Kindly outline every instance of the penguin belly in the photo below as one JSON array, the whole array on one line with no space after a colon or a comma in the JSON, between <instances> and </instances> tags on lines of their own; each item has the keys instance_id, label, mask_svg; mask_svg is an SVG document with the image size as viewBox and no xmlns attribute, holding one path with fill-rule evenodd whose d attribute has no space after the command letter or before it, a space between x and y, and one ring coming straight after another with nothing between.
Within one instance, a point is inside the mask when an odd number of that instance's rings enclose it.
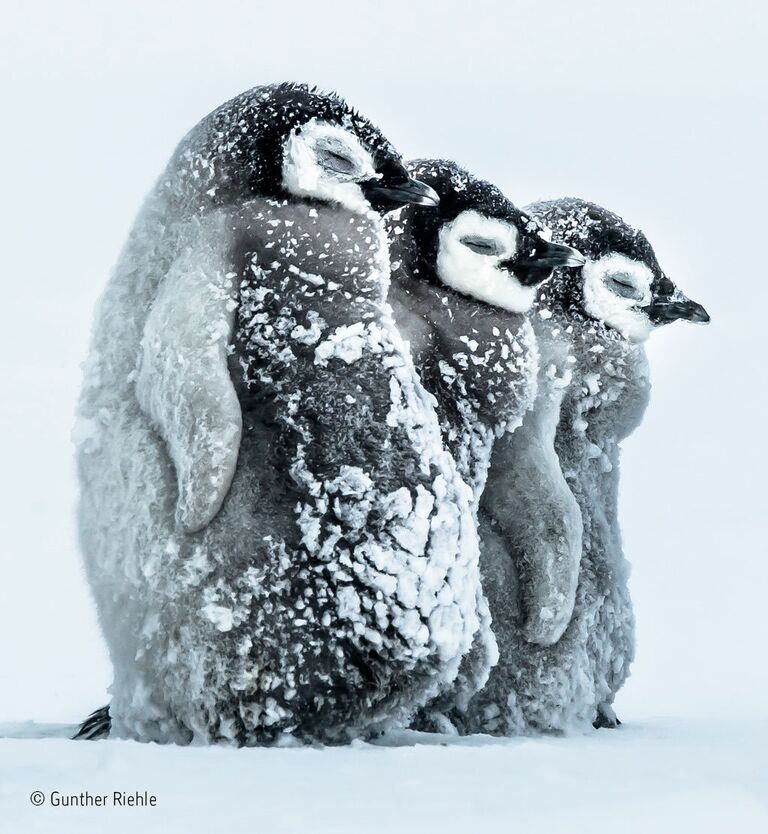
<instances>
[{"instance_id":1,"label":"penguin belly","mask_svg":"<svg viewBox=\"0 0 768 834\"><path fill-rule=\"evenodd\" d=\"M234 477L220 510L202 531L184 531L174 519L175 485L167 450L138 414L131 413L108 446L130 456L115 463L147 474L139 485L123 478L134 502L162 484L162 498L143 510L141 525L126 514L120 557L113 557L100 609L116 667L112 712L114 734L156 741L224 741L247 745L273 742L286 733L305 740L340 742L407 721L413 711L453 680L478 628L478 547L469 494L442 442L431 402L419 381L385 304L388 258L378 218L318 205L256 200L240 207L231 219L230 274L238 293L229 369L242 414L242 437ZM99 569L104 543L105 530L87 532L92 563ZM130 618L117 611L129 599ZM122 435L141 437L126 447Z\"/></svg>"},{"instance_id":2,"label":"penguin belly","mask_svg":"<svg viewBox=\"0 0 768 834\"><path fill-rule=\"evenodd\" d=\"M436 409L444 442L456 461L459 474L471 488L473 517L477 520L480 497L483 493L493 449L498 437L514 431L534 398L538 357L533 331L525 317L506 315L491 307L446 292L396 274L390 295L397 324L410 346L422 382L436 400ZM417 729L445 728L451 724L459 730L463 727L463 714L475 693L483 688L499 657L494 619L485 592L487 584L485 577L477 599L482 623L471 651L462 662L456 682L422 711L413 725Z\"/></svg>"},{"instance_id":3,"label":"penguin belly","mask_svg":"<svg viewBox=\"0 0 768 834\"><path fill-rule=\"evenodd\" d=\"M587 666L584 625L577 617L585 587L578 577L582 552L582 519L579 507L563 476L553 444L565 390L571 381L567 345L548 338L548 331L536 328L541 358L536 401L516 432L496 442L478 516L481 545L481 572L499 648L499 662L491 671L487 685L455 719L462 731L509 735L560 728L570 719L573 704L592 700L584 670Z\"/></svg>"},{"instance_id":4,"label":"penguin belly","mask_svg":"<svg viewBox=\"0 0 768 834\"><path fill-rule=\"evenodd\" d=\"M501 656L484 689L474 697L464 715L454 717L463 732L484 732L501 735L589 728L603 707L609 707L628 675L634 652L634 618L628 586L629 566L623 554L618 519L619 442L639 424L648 399L647 368L642 350L615 338L602 353L590 352L596 333L577 330L572 344L558 347L539 326L542 367L536 404L526 417L522 429L507 442L497 443L478 519L481 542L481 572ZM519 505L515 493L525 488L510 477L521 457L514 445L538 436L526 429L526 422L539 421L548 401L557 403L557 430L552 440L562 476L547 483L537 503L540 512L552 506L552 517L571 518L570 524L543 537L568 540L579 548L579 559L572 562L577 579L572 613L563 634L551 645L536 645L524 637L526 570L521 570L521 552L513 541L524 541L534 527L528 515L512 511ZM558 372L546 373L550 362Z\"/></svg>"},{"instance_id":5,"label":"penguin belly","mask_svg":"<svg viewBox=\"0 0 768 834\"><path fill-rule=\"evenodd\" d=\"M481 569L499 643L500 660L483 691L472 702L464 725L466 731L510 735L532 732L558 732L588 728L611 702L627 678L634 653L634 619L628 587L629 567L623 553L617 513L619 441L639 423L648 398L647 377L643 359L627 360L637 352L622 340L609 343L609 355L601 354L600 366L614 369L615 376L603 370L599 381L590 367L596 354L588 350L594 341L588 340L582 350L578 333L574 343L576 366L562 401L554 446L569 492L568 497L578 505L580 523L578 577L572 615L563 634L552 646L537 646L524 639L520 603L509 599L508 589L520 584L520 562L506 542L499 546L498 511L480 513ZM549 380L540 378L539 397L545 396L560 373ZM493 464L487 492L492 494L498 481L494 470L504 462L500 460ZM500 562L516 577L498 577Z\"/></svg>"},{"instance_id":6,"label":"penguin belly","mask_svg":"<svg viewBox=\"0 0 768 834\"><path fill-rule=\"evenodd\" d=\"M599 363L595 360L595 352L586 349L576 360L582 369L580 388L574 388L574 403L571 410L577 417L570 425L570 439L565 429L556 441L569 483L580 505L584 519L584 561L590 570L596 599L593 603L596 613L588 644L596 701L596 712L603 714L627 679L635 649L633 608L628 585L631 567L624 554L618 514L618 500L620 473L620 444L641 422L649 401L650 389L647 360L642 346L600 330L603 351ZM596 336L589 329L583 346L588 349Z\"/></svg>"}]
</instances>

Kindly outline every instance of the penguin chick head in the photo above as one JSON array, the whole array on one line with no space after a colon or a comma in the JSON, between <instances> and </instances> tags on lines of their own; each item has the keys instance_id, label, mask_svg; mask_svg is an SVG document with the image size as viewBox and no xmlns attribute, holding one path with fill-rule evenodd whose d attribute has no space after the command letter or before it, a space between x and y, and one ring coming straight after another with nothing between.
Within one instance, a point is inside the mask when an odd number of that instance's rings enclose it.
<instances>
[{"instance_id":1,"label":"penguin chick head","mask_svg":"<svg viewBox=\"0 0 768 834\"><path fill-rule=\"evenodd\" d=\"M551 276L555 266L584 263L576 249L546 240L538 223L515 206L494 186L473 176L453 162L444 160L418 160L408 164L411 174L434 189L440 200L437 211L428 212L416 207L406 208L402 218L412 229L419 275L434 279L460 293L491 305L516 313L525 313L534 301L537 285Z\"/></svg>"},{"instance_id":2,"label":"penguin chick head","mask_svg":"<svg viewBox=\"0 0 768 834\"><path fill-rule=\"evenodd\" d=\"M283 148L282 181L284 189L292 195L340 204L354 211L365 211L371 207L383 213L410 202L431 206L437 205L437 197L428 186L408 177L399 158L372 151L357 134L337 124L314 118L305 124L296 128L288 135Z\"/></svg>"},{"instance_id":3,"label":"penguin chick head","mask_svg":"<svg viewBox=\"0 0 768 834\"><path fill-rule=\"evenodd\" d=\"M703 323L709 321L709 316L701 305L687 298L661 270L653 249L643 233L631 227L618 216L592 203L576 198L566 198L534 204L529 207L531 214L552 230L553 238L559 242L578 247L587 260L580 268L559 270L542 294L542 300L555 305L569 313L582 314L602 322L633 342L644 342L655 327L680 319Z\"/></svg>"},{"instance_id":4,"label":"penguin chick head","mask_svg":"<svg viewBox=\"0 0 768 834\"><path fill-rule=\"evenodd\" d=\"M273 113L267 131L267 144L271 144L274 155L280 160L279 189L292 196L339 204L353 211L363 212L372 208L382 213L412 203L434 206L438 201L432 189L409 176L399 155L378 128L354 110L338 95L321 93L304 85L279 85L274 94Z\"/></svg>"},{"instance_id":5,"label":"penguin chick head","mask_svg":"<svg viewBox=\"0 0 768 834\"><path fill-rule=\"evenodd\" d=\"M208 115L185 139L176 152L178 173L190 187L205 195L204 203L222 204L239 202L253 195L283 199L292 197L342 205L356 212L374 210L383 213L410 203L436 206L437 199L432 189L410 177L400 156L381 131L334 93L324 93L305 84L283 83L249 89Z\"/></svg>"}]
</instances>

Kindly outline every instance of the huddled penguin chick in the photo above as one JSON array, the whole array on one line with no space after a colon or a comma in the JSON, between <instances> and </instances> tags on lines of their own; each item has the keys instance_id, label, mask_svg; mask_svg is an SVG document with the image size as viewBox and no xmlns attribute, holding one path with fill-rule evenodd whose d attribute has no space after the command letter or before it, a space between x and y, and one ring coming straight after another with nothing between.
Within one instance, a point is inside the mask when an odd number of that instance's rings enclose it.
<instances>
[{"instance_id":1,"label":"huddled penguin chick","mask_svg":"<svg viewBox=\"0 0 768 834\"><path fill-rule=\"evenodd\" d=\"M421 384L385 301L389 282L388 246L380 212L411 202L436 205L434 190L413 178L381 133L337 96L320 94L302 85L279 85L247 91L209 115L182 141L139 216L97 311L76 431L81 492L79 519L84 559L114 668L110 714L115 735L162 742L225 741L243 745L275 742L286 735L335 743L401 722L454 678L478 628L478 544L469 493L442 441L431 399ZM110 716L99 710L83 727L90 738L108 729Z\"/></svg>"},{"instance_id":2,"label":"huddled penguin chick","mask_svg":"<svg viewBox=\"0 0 768 834\"><path fill-rule=\"evenodd\" d=\"M532 317L541 355L537 400L519 431L496 444L479 515L482 549L481 566L501 655L485 689L471 703L466 730L502 734L618 724L611 702L627 677L634 652L633 615L627 584L629 566L623 555L617 512L620 442L639 425L648 402L650 388L643 342L655 327L679 319L705 323L709 318L702 306L686 298L663 272L646 237L609 211L580 199L565 199L528 206L530 214L552 230L554 240L579 248L587 260L583 267L562 269L540 290ZM520 592L530 531L555 553L564 529L541 527L528 498L535 470L521 465L521 461L541 459L546 442L554 445L563 475L548 484L553 493L544 506L564 506L572 524L579 519L582 527L570 541L581 540L582 550L574 610L563 636L552 646L536 646L527 641L523 628L525 595ZM570 506L564 482L571 491Z\"/></svg>"},{"instance_id":3,"label":"huddled penguin chick","mask_svg":"<svg viewBox=\"0 0 768 834\"><path fill-rule=\"evenodd\" d=\"M460 474L472 488L476 508L485 480L494 440L515 430L535 397L537 352L532 329L524 314L533 302L537 285L550 276L554 267L584 261L572 247L546 242L538 224L517 208L493 185L477 178L448 160L422 160L409 163L410 174L431 186L441 198L436 212L411 205L387 219L393 266L390 300L399 330L409 344L424 387L435 396L437 412L445 443L457 462ZM486 616L483 632L465 667L460 687L470 694L484 682L495 656L495 646ZM541 575L542 582L552 584L552 577Z\"/></svg>"}]
</instances>

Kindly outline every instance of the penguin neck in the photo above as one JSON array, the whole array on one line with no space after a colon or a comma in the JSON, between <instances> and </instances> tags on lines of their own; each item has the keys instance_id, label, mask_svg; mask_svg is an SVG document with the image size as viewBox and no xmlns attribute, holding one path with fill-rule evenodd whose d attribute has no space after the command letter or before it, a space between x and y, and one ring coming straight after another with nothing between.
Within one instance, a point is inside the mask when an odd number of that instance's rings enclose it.
<instances>
[{"instance_id":1,"label":"penguin neck","mask_svg":"<svg viewBox=\"0 0 768 834\"><path fill-rule=\"evenodd\" d=\"M398 284L398 295L411 306L440 338L445 351L466 351L469 343L473 343L472 353L497 343L507 329L514 335L524 323L524 317L477 300L458 292L442 283L433 270L421 264L414 267L401 264L392 272L392 282Z\"/></svg>"},{"instance_id":2,"label":"penguin neck","mask_svg":"<svg viewBox=\"0 0 768 834\"><path fill-rule=\"evenodd\" d=\"M580 323L593 321L584 308L583 283L579 276L571 275L571 271L556 270L552 278L543 284L537 295L535 306L540 310L545 310L574 326Z\"/></svg>"},{"instance_id":3,"label":"penguin neck","mask_svg":"<svg viewBox=\"0 0 768 834\"><path fill-rule=\"evenodd\" d=\"M399 264L393 273L390 297L398 327L410 344L413 358L424 385L437 398L437 409L444 441L456 460L461 475L478 496L484 482L493 439L517 425L534 397L537 356L532 328L526 318L468 298L438 283L434 274L428 276Z\"/></svg>"},{"instance_id":4,"label":"penguin neck","mask_svg":"<svg viewBox=\"0 0 768 834\"><path fill-rule=\"evenodd\" d=\"M591 319L572 319L555 314L545 323L553 340L564 334L570 342L572 376L563 403L558 434L563 457L569 459L568 468L573 478L601 478L618 466L618 443L631 433L639 424L648 402L650 388L647 359L642 344L631 342L604 324Z\"/></svg>"},{"instance_id":5,"label":"penguin neck","mask_svg":"<svg viewBox=\"0 0 768 834\"><path fill-rule=\"evenodd\" d=\"M259 379L290 394L296 360L314 355L321 342L356 327L362 340L382 313L387 285L388 255L387 240L378 214L361 215L337 206L256 198L243 205L232 223L235 228L231 259L240 280L240 290L237 331L230 360L235 387L244 410Z\"/></svg>"}]
</instances>

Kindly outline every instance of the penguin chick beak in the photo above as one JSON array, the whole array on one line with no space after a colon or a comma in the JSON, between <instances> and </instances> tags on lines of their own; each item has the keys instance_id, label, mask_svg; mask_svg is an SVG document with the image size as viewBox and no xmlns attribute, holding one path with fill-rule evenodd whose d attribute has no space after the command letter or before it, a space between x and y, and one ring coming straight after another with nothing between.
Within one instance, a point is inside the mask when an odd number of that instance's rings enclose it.
<instances>
[{"instance_id":1,"label":"penguin chick beak","mask_svg":"<svg viewBox=\"0 0 768 834\"><path fill-rule=\"evenodd\" d=\"M553 269L559 267L582 267L586 261L583 255L575 249L567 245L550 242L538 237L534 248L529 257L529 260L539 266L548 266Z\"/></svg>"},{"instance_id":2,"label":"penguin chick beak","mask_svg":"<svg viewBox=\"0 0 768 834\"><path fill-rule=\"evenodd\" d=\"M710 322L710 316L702 305L685 297L681 292L674 296L657 298L649 305L643 309L653 323L661 325L677 320L683 320L701 324Z\"/></svg>"},{"instance_id":3,"label":"penguin chick beak","mask_svg":"<svg viewBox=\"0 0 768 834\"><path fill-rule=\"evenodd\" d=\"M388 212L408 204L414 204L435 207L439 204L439 196L429 185L413 178L409 178L395 182L389 182L385 177L381 179L373 179L362 182L360 186L366 198L377 211Z\"/></svg>"},{"instance_id":4,"label":"penguin chick beak","mask_svg":"<svg viewBox=\"0 0 768 834\"><path fill-rule=\"evenodd\" d=\"M575 249L567 245L550 242L537 236L530 250L521 256L500 263L501 266L513 272L523 286L533 286L551 277L553 270L558 267L582 267L586 261L583 255Z\"/></svg>"}]
</instances>

